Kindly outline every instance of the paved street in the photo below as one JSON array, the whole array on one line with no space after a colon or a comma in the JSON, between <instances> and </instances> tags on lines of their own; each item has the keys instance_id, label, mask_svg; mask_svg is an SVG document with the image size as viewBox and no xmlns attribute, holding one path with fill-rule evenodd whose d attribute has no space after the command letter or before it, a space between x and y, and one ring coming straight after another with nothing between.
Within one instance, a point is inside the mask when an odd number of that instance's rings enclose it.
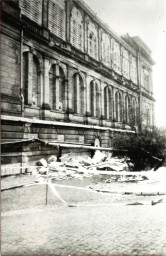
<instances>
[{"instance_id":1,"label":"paved street","mask_svg":"<svg viewBox=\"0 0 166 256\"><path fill-rule=\"evenodd\" d=\"M166 204L158 204L156 205L121 205L89 206L85 205L80 207L74 207L44 208L37 211L31 211L27 212L24 210L16 212L5 213L2 219L1 229L2 241L2 255L10 254L25 255L45 255L53 254L62 255L72 254L81 255L117 255L121 254L130 255L166 255Z\"/></svg>"}]
</instances>

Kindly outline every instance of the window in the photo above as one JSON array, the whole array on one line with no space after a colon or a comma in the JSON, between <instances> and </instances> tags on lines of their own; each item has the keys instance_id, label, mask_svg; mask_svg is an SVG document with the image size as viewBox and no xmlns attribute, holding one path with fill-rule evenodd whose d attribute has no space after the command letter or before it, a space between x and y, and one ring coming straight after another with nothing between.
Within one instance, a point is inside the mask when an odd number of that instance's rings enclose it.
<instances>
[{"instance_id":1,"label":"window","mask_svg":"<svg viewBox=\"0 0 166 256\"><path fill-rule=\"evenodd\" d=\"M78 73L73 76L73 106L74 112L80 114L84 115L85 113L84 106L85 102L84 93L84 87L83 80L80 74L79 75Z\"/></svg>"},{"instance_id":2,"label":"window","mask_svg":"<svg viewBox=\"0 0 166 256\"><path fill-rule=\"evenodd\" d=\"M110 119L111 121L112 117L112 108L111 95L111 91L109 87L107 85L104 89L104 103L105 117L106 119Z\"/></svg>"},{"instance_id":3,"label":"window","mask_svg":"<svg viewBox=\"0 0 166 256\"><path fill-rule=\"evenodd\" d=\"M100 97L99 84L98 86L97 82L93 81L90 84L90 91L91 107L91 115L94 117L100 117Z\"/></svg>"},{"instance_id":4,"label":"window","mask_svg":"<svg viewBox=\"0 0 166 256\"><path fill-rule=\"evenodd\" d=\"M131 80L135 83L137 83L137 71L136 58L132 56L131 61Z\"/></svg>"},{"instance_id":5,"label":"window","mask_svg":"<svg viewBox=\"0 0 166 256\"><path fill-rule=\"evenodd\" d=\"M56 100L56 65L52 65L49 72L49 98L50 108L53 110L57 109L56 108L56 104L55 106Z\"/></svg>"},{"instance_id":6,"label":"window","mask_svg":"<svg viewBox=\"0 0 166 256\"><path fill-rule=\"evenodd\" d=\"M125 121L128 125L130 121L130 100L128 96L126 96L125 99Z\"/></svg>"},{"instance_id":7,"label":"window","mask_svg":"<svg viewBox=\"0 0 166 256\"><path fill-rule=\"evenodd\" d=\"M52 33L56 35L58 37L65 40L65 24L66 20L65 15L65 1L63 0L49 0L48 3L48 27Z\"/></svg>"},{"instance_id":8,"label":"window","mask_svg":"<svg viewBox=\"0 0 166 256\"><path fill-rule=\"evenodd\" d=\"M103 33L102 36L102 61L105 65L110 66L110 43L109 36L107 34Z\"/></svg>"},{"instance_id":9,"label":"window","mask_svg":"<svg viewBox=\"0 0 166 256\"><path fill-rule=\"evenodd\" d=\"M123 75L127 78L129 78L129 57L128 50L127 52L124 48L123 53Z\"/></svg>"},{"instance_id":10,"label":"window","mask_svg":"<svg viewBox=\"0 0 166 256\"><path fill-rule=\"evenodd\" d=\"M122 120L122 107L121 100L121 96L119 92L116 92L115 97L115 108L116 120L117 122L121 122Z\"/></svg>"},{"instance_id":11,"label":"window","mask_svg":"<svg viewBox=\"0 0 166 256\"><path fill-rule=\"evenodd\" d=\"M40 25L42 24L42 0L20 0L20 6L23 14L32 20Z\"/></svg>"},{"instance_id":12,"label":"window","mask_svg":"<svg viewBox=\"0 0 166 256\"><path fill-rule=\"evenodd\" d=\"M60 74L56 74L56 64L53 64L50 69L49 74L49 100L51 109L54 110L56 109L60 111L64 111L65 109L65 77L63 69L59 66L58 67L59 71L57 72Z\"/></svg>"},{"instance_id":13,"label":"window","mask_svg":"<svg viewBox=\"0 0 166 256\"><path fill-rule=\"evenodd\" d=\"M59 68L59 110L60 110L64 111L65 109L65 75L63 70L60 66Z\"/></svg>"},{"instance_id":14,"label":"window","mask_svg":"<svg viewBox=\"0 0 166 256\"><path fill-rule=\"evenodd\" d=\"M91 22L89 22L88 27L88 54L92 57L98 60L98 31L95 25Z\"/></svg>"},{"instance_id":15,"label":"window","mask_svg":"<svg viewBox=\"0 0 166 256\"><path fill-rule=\"evenodd\" d=\"M84 31L83 22L83 18L81 12L76 8L74 6L71 12L70 35L72 45L79 49L83 51L84 49Z\"/></svg>"},{"instance_id":16,"label":"window","mask_svg":"<svg viewBox=\"0 0 166 256\"><path fill-rule=\"evenodd\" d=\"M41 77L39 61L37 57L31 53L30 52L26 52L24 53L23 54L23 88L24 100L25 104L31 105L35 107L39 107L41 102L40 101L40 97L41 93L40 88L41 84L40 83L40 77Z\"/></svg>"},{"instance_id":17,"label":"window","mask_svg":"<svg viewBox=\"0 0 166 256\"><path fill-rule=\"evenodd\" d=\"M38 92L39 88L39 63L37 58L35 58L37 57L33 55L33 69L32 84L32 105L35 106L39 106L39 90Z\"/></svg>"},{"instance_id":18,"label":"window","mask_svg":"<svg viewBox=\"0 0 166 256\"><path fill-rule=\"evenodd\" d=\"M113 66L116 71L121 71L120 55L120 48L119 44L115 41L113 39L112 43L113 42L112 50L113 56Z\"/></svg>"},{"instance_id":19,"label":"window","mask_svg":"<svg viewBox=\"0 0 166 256\"><path fill-rule=\"evenodd\" d=\"M134 125L137 123L137 110L136 99L133 99L132 110L132 121Z\"/></svg>"},{"instance_id":20,"label":"window","mask_svg":"<svg viewBox=\"0 0 166 256\"><path fill-rule=\"evenodd\" d=\"M27 104L28 104L28 52L25 52L23 55L23 87L24 103Z\"/></svg>"}]
</instances>

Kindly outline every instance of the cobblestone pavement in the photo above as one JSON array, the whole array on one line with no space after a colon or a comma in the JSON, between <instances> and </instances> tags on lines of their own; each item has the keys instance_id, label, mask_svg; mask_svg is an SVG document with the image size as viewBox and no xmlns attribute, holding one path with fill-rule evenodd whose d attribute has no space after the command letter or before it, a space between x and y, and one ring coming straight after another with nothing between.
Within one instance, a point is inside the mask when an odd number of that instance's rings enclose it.
<instances>
[{"instance_id":1,"label":"cobblestone pavement","mask_svg":"<svg viewBox=\"0 0 166 256\"><path fill-rule=\"evenodd\" d=\"M154 206L148 205L138 205L134 206L128 205L89 206L73 207L45 208L30 212L18 211L17 214L5 214L2 216L1 231L2 255L48 255L52 254L61 255L70 255L74 254L79 255L160 255L166 255L166 204L158 204Z\"/></svg>"}]
</instances>

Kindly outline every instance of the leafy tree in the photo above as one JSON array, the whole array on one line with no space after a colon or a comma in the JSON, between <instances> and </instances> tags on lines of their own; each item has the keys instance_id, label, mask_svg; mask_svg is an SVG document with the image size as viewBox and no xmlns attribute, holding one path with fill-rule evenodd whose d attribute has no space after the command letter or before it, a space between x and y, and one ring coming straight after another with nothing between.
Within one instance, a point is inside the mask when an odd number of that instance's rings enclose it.
<instances>
[{"instance_id":1,"label":"leafy tree","mask_svg":"<svg viewBox=\"0 0 166 256\"><path fill-rule=\"evenodd\" d=\"M156 128L151 131L150 132L147 128L139 134L136 133L128 135L127 134L123 135L119 134L115 136L114 135L113 145L114 149L118 149L119 154L124 155L130 158L131 163L134 165L134 170L143 170L151 168L155 168L155 171L159 166L163 165L166 157L166 136L164 132Z\"/></svg>"}]
</instances>

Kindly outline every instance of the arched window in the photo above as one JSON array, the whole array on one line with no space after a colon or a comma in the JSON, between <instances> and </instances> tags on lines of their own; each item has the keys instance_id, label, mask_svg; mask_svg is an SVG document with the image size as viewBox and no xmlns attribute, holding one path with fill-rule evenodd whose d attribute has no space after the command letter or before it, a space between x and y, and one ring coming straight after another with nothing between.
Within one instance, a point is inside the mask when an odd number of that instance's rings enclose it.
<instances>
[{"instance_id":1,"label":"arched window","mask_svg":"<svg viewBox=\"0 0 166 256\"><path fill-rule=\"evenodd\" d=\"M128 51L124 49L123 52L123 75L127 78L129 78L129 55Z\"/></svg>"},{"instance_id":2,"label":"arched window","mask_svg":"<svg viewBox=\"0 0 166 256\"><path fill-rule=\"evenodd\" d=\"M49 73L49 101L51 109L54 110L56 109L56 66L55 64L51 66Z\"/></svg>"},{"instance_id":3,"label":"arched window","mask_svg":"<svg viewBox=\"0 0 166 256\"><path fill-rule=\"evenodd\" d=\"M61 109L63 112L65 109L65 75L63 70L60 66L59 68L59 110Z\"/></svg>"},{"instance_id":4,"label":"arched window","mask_svg":"<svg viewBox=\"0 0 166 256\"><path fill-rule=\"evenodd\" d=\"M65 1L63 0L49 0L48 3L48 27L50 31L58 37L65 39L66 21L65 16L66 18L65 9ZM29 2L33 2L32 0Z\"/></svg>"},{"instance_id":5,"label":"arched window","mask_svg":"<svg viewBox=\"0 0 166 256\"><path fill-rule=\"evenodd\" d=\"M137 123L137 110L136 99L133 99L132 110L132 121L134 125Z\"/></svg>"},{"instance_id":6,"label":"arched window","mask_svg":"<svg viewBox=\"0 0 166 256\"><path fill-rule=\"evenodd\" d=\"M28 104L28 52L25 52L23 55L23 87L24 103L27 104Z\"/></svg>"},{"instance_id":7,"label":"arched window","mask_svg":"<svg viewBox=\"0 0 166 256\"><path fill-rule=\"evenodd\" d=\"M146 70L144 70L144 87L148 92L149 90L149 85L150 79L149 72Z\"/></svg>"},{"instance_id":8,"label":"arched window","mask_svg":"<svg viewBox=\"0 0 166 256\"><path fill-rule=\"evenodd\" d=\"M79 114L84 115L85 113L84 106L85 102L84 95L84 85L83 80L80 74L79 75L78 73L73 76L73 106L74 112Z\"/></svg>"},{"instance_id":9,"label":"arched window","mask_svg":"<svg viewBox=\"0 0 166 256\"><path fill-rule=\"evenodd\" d=\"M33 71L32 86L33 84L32 89L32 105L35 106L39 106L39 97L40 93L39 88L39 62L37 58L35 58L37 57L33 55Z\"/></svg>"},{"instance_id":10,"label":"arched window","mask_svg":"<svg viewBox=\"0 0 166 256\"><path fill-rule=\"evenodd\" d=\"M110 66L110 43L109 36L107 34L103 33L102 36L102 61L105 65Z\"/></svg>"},{"instance_id":11,"label":"arched window","mask_svg":"<svg viewBox=\"0 0 166 256\"><path fill-rule=\"evenodd\" d=\"M109 87L107 85L104 89L104 103L105 117L106 119L110 119L111 121L112 117L112 108L111 95L111 91Z\"/></svg>"},{"instance_id":12,"label":"arched window","mask_svg":"<svg viewBox=\"0 0 166 256\"><path fill-rule=\"evenodd\" d=\"M54 110L56 109L60 111L64 111L65 109L65 75L63 70L60 66L56 66L56 64L53 64L50 69L49 74L49 100L51 109ZM57 75L56 73L56 69L58 73Z\"/></svg>"},{"instance_id":13,"label":"arched window","mask_svg":"<svg viewBox=\"0 0 166 256\"><path fill-rule=\"evenodd\" d=\"M150 110L148 108L146 111L146 123L147 127L150 127L150 121L151 123L150 116Z\"/></svg>"},{"instance_id":14,"label":"arched window","mask_svg":"<svg viewBox=\"0 0 166 256\"><path fill-rule=\"evenodd\" d=\"M71 12L70 29L70 36L72 45L79 49L83 51L84 49L84 35L83 18L81 12L75 7L73 7Z\"/></svg>"},{"instance_id":15,"label":"arched window","mask_svg":"<svg viewBox=\"0 0 166 256\"><path fill-rule=\"evenodd\" d=\"M113 41L113 65L116 71L121 71L120 54L120 48L119 43L118 43L115 41Z\"/></svg>"},{"instance_id":16,"label":"arched window","mask_svg":"<svg viewBox=\"0 0 166 256\"><path fill-rule=\"evenodd\" d=\"M136 58L132 56L131 61L131 80L135 83L137 83L137 71Z\"/></svg>"},{"instance_id":17,"label":"arched window","mask_svg":"<svg viewBox=\"0 0 166 256\"><path fill-rule=\"evenodd\" d=\"M98 60L98 31L95 25L90 21L88 25L88 54L92 57Z\"/></svg>"},{"instance_id":18,"label":"arched window","mask_svg":"<svg viewBox=\"0 0 166 256\"><path fill-rule=\"evenodd\" d=\"M116 92L115 97L115 106L116 120L117 122L121 122L122 120L122 109L121 98L121 94L118 92Z\"/></svg>"},{"instance_id":19,"label":"arched window","mask_svg":"<svg viewBox=\"0 0 166 256\"><path fill-rule=\"evenodd\" d=\"M33 54L30 52L26 52L24 53L23 54L23 88L24 100L25 104L27 104L31 105L35 107L39 107L41 102L40 100L41 90L40 85L41 87L40 80L40 66L38 58Z\"/></svg>"},{"instance_id":20,"label":"arched window","mask_svg":"<svg viewBox=\"0 0 166 256\"><path fill-rule=\"evenodd\" d=\"M99 84L98 86L97 82L93 81L91 81L90 86L91 103L91 115L94 117L100 117L100 95Z\"/></svg>"},{"instance_id":21,"label":"arched window","mask_svg":"<svg viewBox=\"0 0 166 256\"><path fill-rule=\"evenodd\" d=\"M101 142L99 138L95 138L94 145L96 147L101 147Z\"/></svg>"},{"instance_id":22,"label":"arched window","mask_svg":"<svg viewBox=\"0 0 166 256\"><path fill-rule=\"evenodd\" d=\"M125 99L125 120L128 125L130 121L130 100L128 96L126 96Z\"/></svg>"}]
</instances>

